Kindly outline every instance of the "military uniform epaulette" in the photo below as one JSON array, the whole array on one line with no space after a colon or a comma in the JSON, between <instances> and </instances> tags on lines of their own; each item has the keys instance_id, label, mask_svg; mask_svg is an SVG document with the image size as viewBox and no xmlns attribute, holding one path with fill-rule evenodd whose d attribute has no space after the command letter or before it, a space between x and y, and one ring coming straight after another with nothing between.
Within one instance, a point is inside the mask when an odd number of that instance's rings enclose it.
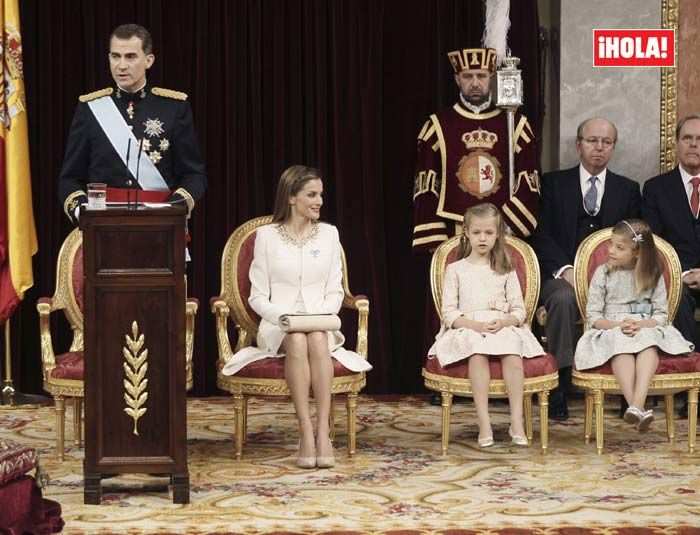
<instances>
[{"instance_id":1,"label":"military uniform epaulette","mask_svg":"<svg viewBox=\"0 0 700 535\"><path fill-rule=\"evenodd\" d=\"M156 87L153 87L151 91L155 95L174 99L179 100L186 100L188 96L186 93L168 89Z\"/></svg>"},{"instance_id":2,"label":"military uniform epaulette","mask_svg":"<svg viewBox=\"0 0 700 535\"><path fill-rule=\"evenodd\" d=\"M85 103L93 100L99 98L113 94L113 88L109 87L94 92L79 96L79 101Z\"/></svg>"}]
</instances>

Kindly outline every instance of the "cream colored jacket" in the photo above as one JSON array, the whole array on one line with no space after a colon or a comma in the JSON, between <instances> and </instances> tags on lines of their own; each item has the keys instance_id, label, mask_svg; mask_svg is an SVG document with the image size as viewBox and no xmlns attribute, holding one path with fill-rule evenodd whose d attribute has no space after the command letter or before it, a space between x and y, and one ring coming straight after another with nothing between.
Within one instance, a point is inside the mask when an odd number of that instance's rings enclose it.
<instances>
[{"instance_id":1,"label":"cream colored jacket","mask_svg":"<svg viewBox=\"0 0 700 535\"><path fill-rule=\"evenodd\" d=\"M296 312L295 305L301 293L307 313L338 313L342 304L344 293L342 285L342 268L338 230L332 225L324 223L317 223L310 239L301 247L284 239L284 234L279 230L277 222L261 227L257 230L254 251L254 256L249 273L251 284L249 303L255 312L266 322L276 325L281 314Z\"/></svg>"}]
</instances>

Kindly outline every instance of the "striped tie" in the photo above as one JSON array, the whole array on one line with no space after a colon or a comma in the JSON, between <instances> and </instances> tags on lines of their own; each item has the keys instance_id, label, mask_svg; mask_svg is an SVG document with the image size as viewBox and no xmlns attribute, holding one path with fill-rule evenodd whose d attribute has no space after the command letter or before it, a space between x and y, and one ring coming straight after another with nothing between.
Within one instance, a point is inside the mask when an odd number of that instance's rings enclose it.
<instances>
[{"instance_id":1,"label":"striped tie","mask_svg":"<svg viewBox=\"0 0 700 535\"><path fill-rule=\"evenodd\" d=\"M598 192L596 184L598 177L592 176L588 179L591 184L583 199L584 203L584 207L586 211L590 215L594 215L596 211L597 201ZM697 193L697 186L694 191Z\"/></svg>"}]
</instances>

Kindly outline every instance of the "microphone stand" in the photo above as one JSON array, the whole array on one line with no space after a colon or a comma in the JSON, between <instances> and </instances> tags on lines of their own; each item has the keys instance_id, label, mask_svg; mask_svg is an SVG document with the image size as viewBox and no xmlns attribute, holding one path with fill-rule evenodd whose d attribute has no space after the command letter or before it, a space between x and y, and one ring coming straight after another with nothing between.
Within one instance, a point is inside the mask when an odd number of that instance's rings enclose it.
<instances>
[{"instance_id":1,"label":"microphone stand","mask_svg":"<svg viewBox=\"0 0 700 535\"><path fill-rule=\"evenodd\" d=\"M131 186L131 182L129 167L130 148L131 142L131 138L129 138L128 141L126 156L125 178L125 182L127 186L127 209L130 209L131 205L130 190Z\"/></svg>"},{"instance_id":2,"label":"microphone stand","mask_svg":"<svg viewBox=\"0 0 700 535\"><path fill-rule=\"evenodd\" d=\"M139 140L139 145L137 159L137 163L135 179L136 186L135 191L135 208L138 209L138 195L140 187L139 180L140 160L142 153L143 143L143 139Z\"/></svg>"}]
</instances>

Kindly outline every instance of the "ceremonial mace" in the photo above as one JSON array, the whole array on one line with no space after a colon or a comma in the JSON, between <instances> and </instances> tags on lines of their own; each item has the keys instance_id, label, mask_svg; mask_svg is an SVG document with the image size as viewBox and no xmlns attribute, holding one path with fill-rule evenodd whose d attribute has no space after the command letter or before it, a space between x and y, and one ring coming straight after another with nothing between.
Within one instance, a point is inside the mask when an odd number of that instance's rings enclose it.
<instances>
[{"instance_id":1,"label":"ceremonial mace","mask_svg":"<svg viewBox=\"0 0 700 535\"><path fill-rule=\"evenodd\" d=\"M502 61L502 66L497 72L497 100L496 105L505 110L507 119L508 139L508 145L510 149L508 153L509 159L509 192L511 198L514 194L515 178L514 156L515 152L514 139L514 118L515 112L523 103L523 93L521 72L517 67L520 61L519 58L512 56L506 56Z\"/></svg>"}]
</instances>

